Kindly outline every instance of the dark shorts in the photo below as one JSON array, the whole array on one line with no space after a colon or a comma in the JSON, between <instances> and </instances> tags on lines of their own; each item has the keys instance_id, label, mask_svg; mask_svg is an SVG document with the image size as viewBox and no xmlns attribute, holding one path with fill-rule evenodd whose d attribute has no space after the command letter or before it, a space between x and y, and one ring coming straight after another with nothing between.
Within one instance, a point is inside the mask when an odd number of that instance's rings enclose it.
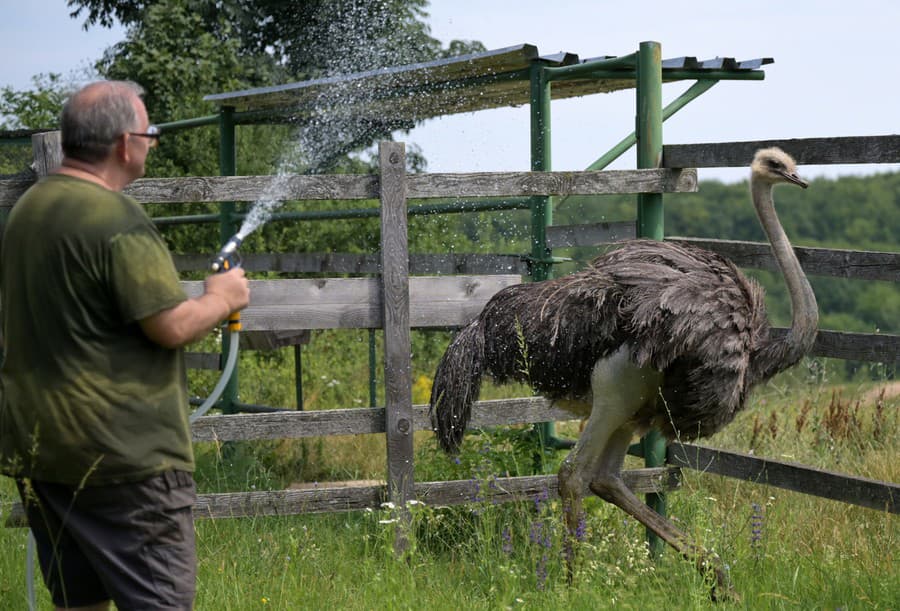
<instances>
[{"instance_id":1,"label":"dark shorts","mask_svg":"<svg viewBox=\"0 0 900 611\"><path fill-rule=\"evenodd\" d=\"M195 484L190 473L170 471L137 483L81 488L30 480L17 482L35 540L42 572L54 604L60 607L88 606L112 599L119 609L191 609L195 593L196 557L192 507L196 500Z\"/></svg>"}]
</instances>

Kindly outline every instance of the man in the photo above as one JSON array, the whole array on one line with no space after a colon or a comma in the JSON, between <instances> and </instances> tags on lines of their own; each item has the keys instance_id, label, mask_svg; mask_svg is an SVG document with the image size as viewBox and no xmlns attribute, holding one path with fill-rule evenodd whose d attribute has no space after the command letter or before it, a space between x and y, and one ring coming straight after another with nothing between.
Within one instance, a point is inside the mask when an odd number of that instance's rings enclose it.
<instances>
[{"instance_id":1,"label":"man","mask_svg":"<svg viewBox=\"0 0 900 611\"><path fill-rule=\"evenodd\" d=\"M25 192L8 217L0 254L0 308L5 353L0 375L0 472L15 478L36 540L43 577L57 608L107 609L112 599L120 609L191 609L195 590L196 561L191 507L196 500L184 361L181 347L204 336L231 313L249 304L248 282L240 268L206 278L204 295L189 300L181 288L168 248L141 207L120 191L144 173L145 158L160 134L149 124L140 86L130 82L102 81L84 87L65 102L61 119L63 166Z\"/></svg>"}]
</instances>

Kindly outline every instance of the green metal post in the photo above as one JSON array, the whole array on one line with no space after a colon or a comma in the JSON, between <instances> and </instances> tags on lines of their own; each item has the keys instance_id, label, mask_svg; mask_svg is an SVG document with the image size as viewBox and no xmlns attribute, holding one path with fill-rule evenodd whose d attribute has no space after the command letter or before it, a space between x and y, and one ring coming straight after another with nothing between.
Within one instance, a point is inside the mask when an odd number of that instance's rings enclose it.
<instances>
[{"instance_id":1,"label":"green metal post","mask_svg":"<svg viewBox=\"0 0 900 611\"><path fill-rule=\"evenodd\" d=\"M543 76L544 65L539 61L531 63L530 80L531 171L551 171L550 111L550 83ZM552 221L552 208L550 196L531 197L531 281L544 281L549 277L549 261L551 253L546 241L546 228ZM547 447L550 439L554 437L554 424L550 422L536 423L535 428L541 448Z\"/></svg>"},{"instance_id":2,"label":"green metal post","mask_svg":"<svg viewBox=\"0 0 900 611\"><path fill-rule=\"evenodd\" d=\"M661 167L663 142L662 137L662 78L661 45L656 42L642 42L639 47L637 74L637 169L651 169ZM639 194L638 198L637 223L637 236L659 240L664 238L663 202L661 194ZM647 467L663 466L665 458L665 440L658 431L654 430L645 435L642 442L645 463ZM666 499L664 494L647 494L646 503L661 515L666 515ZM664 542L648 530L648 539L652 553L659 554Z\"/></svg>"},{"instance_id":3,"label":"green metal post","mask_svg":"<svg viewBox=\"0 0 900 611\"><path fill-rule=\"evenodd\" d=\"M531 129L531 171L551 171L550 82L544 78L543 65L540 61L532 62L531 73L530 123ZM552 223L552 213L551 198L547 196L531 197L531 219L532 247L531 251L532 269L531 275L534 282L549 279L551 251L546 242L546 227Z\"/></svg>"},{"instance_id":4,"label":"green metal post","mask_svg":"<svg viewBox=\"0 0 900 611\"><path fill-rule=\"evenodd\" d=\"M551 135L550 120L551 98L551 85L542 62L536 61L531 64L530 83L531 171L551 171ZM552 252L547 243L547 227L552 224L552 201L550 196L537 196L531 198L531 279L536 282L549 279L552 262ZM556 448L571 447L572 444L555 436L555 426L553 422L535 423L535 430L542 448Z\"/></svg>"},{"instance_id":5,"label":"green metal post","mask_svg":"<svg viewBox=\"0 0 900 611\"><path fill-rule=\"evenodd\" d=\"M221 176L232 176L236 174L236 157L234 107L222 107L219 120L220 136L219 167ZM220 232L221 244L225 244L238 230L234 217L235 207L234 202L222 202L220 210ZM233 413L237 402L238 386L238 367L235 367L220 399L220 407L224 413ZM229 335L223 335L222 347L223 356L228 353L230 340Z\"/></svg>"}]
</instances>

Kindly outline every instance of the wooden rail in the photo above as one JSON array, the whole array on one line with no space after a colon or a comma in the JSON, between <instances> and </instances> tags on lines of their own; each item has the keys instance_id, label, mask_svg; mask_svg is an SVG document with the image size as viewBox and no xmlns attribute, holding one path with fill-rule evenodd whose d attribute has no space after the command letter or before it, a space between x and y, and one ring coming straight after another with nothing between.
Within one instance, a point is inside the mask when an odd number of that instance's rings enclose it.
<instances>
[{"instance_id":1,"label":"wooden rail","mask_svg":"<svg viewBox=\"0 0 900 611\"><path fill-rule=\"evenodd\" d=\"M900 485L847 475L786 462L688 444L674 444L668 447L667 463L701 471L735 478L839 501L881 511L900 514Z\"/></svg>"},{"instance_id":2,"label":"wooden rail","mask_svg":"<svg viewBox=\"0 0 900 611\"><path fill-rule=\"evenodd\" d=\"M807 247L793 247L804 272L811 275L871 280L900 282L900 253L871 251L861 251ZM768 243L676 237L665 238L670 241L686 243L711 250L728 258L740 267L744 267L777 271L778 267Z\"/></svg>"},{"instance_id":3,"label":"wooden rail","mask_svg":"<svg viewBox=\"0 0 900 611\"><path fill-rule=\"evenodd\" d=\"M663 167L678 168L749 167L756 150L777 145L791 155L800 164L812 165L827 164L900 163L900 134L880 136L790 139L678 145L667 145L663 147Z\"/></svg>"},{"instance_id":4,"label":"wooden rail","mask_svg":"<svg viewBox=\"0 0 900 611\"><path fill-rule=\"evenodd\" d=\"M900 281L900 253L872 251L862 251L795 246L794 250L805 273L811 275L871 280ZM637 237L634 221L558 226L549 227L547 231L548 243L553 248L602 246ZM769 243L669 236L665 240L693 245L715 252L731 260L739 267L777 271L778 267Z\"/></svg>"},{"instance_id":5,"label":"wooden rail","mask_svg":"<svg viewBox=\"0 0 900 611\"><path fill-rule=\"evenodd\" d=\"M294 515L312 513L339 512L377 508L390 498L385 484L356 486L317 486L312 488L230 493L200 494L194 509L195 518L228 518ZM415 499L433 506L447 506L485 502L494 503L550 498L558 498L557 475L540 475L538 476L500 477L483 482L472 480L439 481L415 483L413 487ZM681 485L680 470L677 466L629 470L622 473L623 482L637 494L666 492L678 489ZM26 527L21 504L14 503L4 523L6 527Z\"/></svg>"},{"instance_id":6,"label":"wooden rail","mask_svg":"<svg viewBox=\"0 0 900 611\"><path fill-rule=\"evenodd\" d=\"M693 192L697 190L697 174L695 169L650 169L646 170L564 172L520 172L452 174L412 174L407 177L407 198L490 197L510 197L540 195L562 195ZM276 200L344 200L375 199L379 197L379 178L375 175L295 175L291 176L245 176L158 178L138 179L123 191L141 203L212 203L224 201L253 202L263 199ZM35 180L16 177L0 180L0 207L10 207Z\"/></svg>"},{"instance_id":7,"label":"wooden rail","mask_svg":"<svg viewBox=\"0 0 900 611\"><path fill-rule=\"evenodd\" d=\"M313 411L288 411L264 414L242 414L203 416L193 423L192 433L194 442L213 441L220 442L259 439L302 438L337 435L379 434L385 432L385 408L345 408ZM572 420L572 414L554 407L550 401L541 397L523 398L475 402L469 428L477 429L503 425ZM415 431L432 430L425 405L412 406L411 417L411 428Z\"/></svg>"},{"instance_id":8,"label":"wooden rail","mask_svg":"<svg viewBox=\"0 0 900 611\"><path fill-rule=\"evenodd\" d=\"M241 314L243 328L246 332L350 328L383 328L385 323L380 278L320 278L314 279L250 280L251 304ZM516 275L490 275L486 276L410 276L409 291L411 303L408 325L418 328L458 326L465 324L477 314L492 295L503 288L521 282L521 277ZM182 284L189 296L195 297L203 293L202 281L187 281Z\"/></svg>"}]
</instances>

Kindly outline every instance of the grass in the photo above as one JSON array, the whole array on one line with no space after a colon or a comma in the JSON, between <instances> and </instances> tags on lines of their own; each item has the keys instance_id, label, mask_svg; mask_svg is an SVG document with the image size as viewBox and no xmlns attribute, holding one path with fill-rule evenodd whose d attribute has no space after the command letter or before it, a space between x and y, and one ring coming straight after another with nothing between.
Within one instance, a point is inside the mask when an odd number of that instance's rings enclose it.
<instances>
[{"instance_id":1,"label":"grass","mask_svg":"<svg viewBox=\"0 0 900 611\"><path fill-rule=\"evenodd\" d=\"M728 565L743 602L713 605L701 574L667 548L657 560L648 556L643 527L597 498L588 499L586 526L574 586L566 586L561 554L559 501L549 499L496 505L481 501L459 507L411 506L410 547L401 558L393 550L396 510L197 522L199 565L197 609L404 609L631 608L864 609L900 609L900 536L897 516L760 485L684 470L684 489L669 495L669 515L707 547L714 548ZM899 481L900 400L867 384L837 385L807 379L796 372L759 389L747 411L705 444L887 481ZM307 480L383 478L385 445L379 435L233 445L227 449L210 444L198 445L198 480L205 491L281 488L299 473ZM416 435L416 475L418 480L475 478L487 486L491 477L530 470L530 448L514 433L469 435L458 464L440 454L429 433ZM25 530L0 528L0 609L24 609ZM11 480L0 479L0 501L4 512L15 495ZM577 422L559 425L560 435L576 435ZM553 473L561 453L547 462L546 470ZM41 604L48 606L47 594L38 587Z\"/></svg>"}]
</instances>

